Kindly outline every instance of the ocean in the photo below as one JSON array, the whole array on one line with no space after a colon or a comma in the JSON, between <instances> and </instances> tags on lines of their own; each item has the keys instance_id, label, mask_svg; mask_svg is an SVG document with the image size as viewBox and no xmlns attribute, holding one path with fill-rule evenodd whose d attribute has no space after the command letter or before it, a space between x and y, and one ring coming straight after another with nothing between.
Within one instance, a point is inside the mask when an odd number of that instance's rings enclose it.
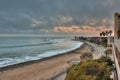
<instances>
[{"instance_id":1,"label":"ocean","mask_svg":"<svg viewBox=\"0 0 120 80\"><path fill-rule=\"evenodd\" d=\"M0 67L3 67L16 64L29 61L41 59L48 57L50 57L56 55L62 54L66 52L71 51L78 48L79 47L83 44L82 42L72 41L71 38L64 38L60 37L62 38L48 37L0 37Z\"/></svg>"}]
</instances>

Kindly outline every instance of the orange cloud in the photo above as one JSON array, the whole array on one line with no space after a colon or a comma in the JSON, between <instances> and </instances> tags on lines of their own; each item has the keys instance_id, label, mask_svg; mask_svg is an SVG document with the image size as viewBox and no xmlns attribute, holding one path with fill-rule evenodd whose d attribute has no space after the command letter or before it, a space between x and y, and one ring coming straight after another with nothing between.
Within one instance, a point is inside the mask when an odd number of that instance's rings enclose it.
<instances>
[{"instance_id":1,"label":"orange cloud","mask_svg":"<svg viewBox=\"0 0 120 80\"><path fill-rule=\"evenodd\" d=\"M79 26L74 26L74 25L70 27L61 26L55 27L54 26L54 31L57 32L67 32L65 33L74 32L72 33L76 32L79 33L80 31L79 32L80 28Z\"/></svg>"},{"instance_id":2,"label":"orange cloud","mask_svg":"<svg viewBox=\"0 0 120 80\"><path fill-rule=\"evenodd\" d=\"M63 26L59 27L55 27L54 30L56 32L73 32L73 28L71 27L66 27Z\"/></svg>"},{"instance_id":3,"label":"orange cloud","mask_svg":"<svg viewBox=\"0 0 120 80\"><path fill-rule=\"evenodd\" d=\"M82 34L95 35L99 35L100 32L108 30L113 30L113 28L112 27L108 27L108 28L104 26L100 26L94 27L85 25L79 26L73 25L69 27L63 26L54 27L54 31L57 32L71 33L76 33L77 34L81 33Z\"/></svg>"}]
</instances>

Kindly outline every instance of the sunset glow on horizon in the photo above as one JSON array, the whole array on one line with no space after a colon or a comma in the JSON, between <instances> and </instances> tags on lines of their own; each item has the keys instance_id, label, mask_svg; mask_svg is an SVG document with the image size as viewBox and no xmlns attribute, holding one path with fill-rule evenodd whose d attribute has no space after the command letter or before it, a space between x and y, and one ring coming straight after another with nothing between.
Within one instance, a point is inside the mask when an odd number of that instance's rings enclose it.
<instances>
[{"instance_id":1,"label":"sunset glow on horizon","mask_svg":"<svg viewBox=\"0 0 120 80\"><path fill-rule=\"evenodd\" d=\"M0 3L0 36L9 35L7 36L18 35L31 35L29 34L38 35L82 35L99 35L100 32L108 30L113 30L114 26L114 19L113 19L115 11L116 12L120 12L120 7L119 9L120 1L120 0L88 0L63 0L19 0L10 0L12 1L6 0L1 0Z\"/></svg>"}]
</instances>

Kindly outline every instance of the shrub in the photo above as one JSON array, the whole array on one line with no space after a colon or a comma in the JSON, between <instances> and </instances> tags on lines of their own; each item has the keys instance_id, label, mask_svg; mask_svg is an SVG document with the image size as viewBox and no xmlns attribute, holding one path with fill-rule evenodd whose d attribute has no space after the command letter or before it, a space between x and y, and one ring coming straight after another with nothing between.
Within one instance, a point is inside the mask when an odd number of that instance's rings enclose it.
<instances>
[{"instance_id":1,"label":"shrub","mask_svg":"<svg viewBox=\"0 0 120 80\"><path fill-rule=\"evenodd\" d=\"M107 60L102 57L103 58L101 58L98 60L88 60L72 66L67 72L67 76L66 76L65 80L110 80L110 75L111 67L108 65ZM100 59L105 59L103 61Z\"/></svg>"},{"instance_id":2,"label":"shrub","mask_svg":"<svg viewBox=\"0 0 120 80\"><path fill-rule=\"evenodd\" d=\"M90 53L83 53L80 57L81 61L92 59L93 57L92 53L88 52Z\"/></svg>"},{"instance_id":3,"label":"shrub","mask_svg":"<svg viewBox=\"0 0 120 80\"><path fill-rule=\"evenodd\" d=\"M108 47L112 47L112 44L108 44L107 48Z\"/></svg>"},{"instance_id":4,"label":"shrub","mask_svg":"<svg viewBox=\"0 0 120 80\"><path fill-rule=\"evenodd\" d=\"M102 56L98 59L96 60L99 62L104 62L108 64L109 66L113 67L113 62L110 57Z\"/></svg>"}]
</instances>

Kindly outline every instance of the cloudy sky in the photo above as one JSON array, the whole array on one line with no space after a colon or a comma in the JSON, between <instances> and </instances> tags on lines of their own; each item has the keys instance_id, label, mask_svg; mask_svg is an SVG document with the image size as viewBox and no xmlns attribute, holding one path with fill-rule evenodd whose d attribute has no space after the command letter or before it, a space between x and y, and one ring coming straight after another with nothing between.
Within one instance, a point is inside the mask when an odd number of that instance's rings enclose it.
<instances>
[{"instance_id":1,"label":"cloudy sky","mask_svg":"<svg viewBox=\"0 0 120 80\"><path fill-rule=\"evenodd\" d=\"M0 35L44 35L80 35L87 34L91 35L95 35L104 30L109 30L113 29L114 21L113 23L114 12L120 12L120 0L0 0Z\"/></svg>"}]
</instances>

